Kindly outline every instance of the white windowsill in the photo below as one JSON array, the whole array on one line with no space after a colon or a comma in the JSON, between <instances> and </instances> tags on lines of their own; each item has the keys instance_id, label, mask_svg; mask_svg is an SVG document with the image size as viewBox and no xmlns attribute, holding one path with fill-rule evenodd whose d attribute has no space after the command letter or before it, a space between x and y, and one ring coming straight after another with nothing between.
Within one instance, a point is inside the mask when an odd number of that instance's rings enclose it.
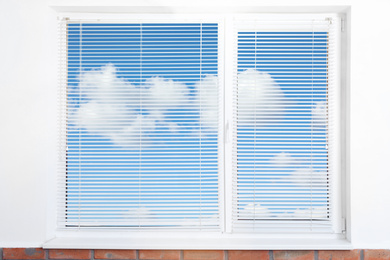
<instances>
[{"instance_id":1,"label":"white windowsill","mask_svg":"<svg viewBox=\"0 0 390 260\"><path fill-rule=\"evenodd\" d=\"M350 242L343 238L288 238L284 237L260 238L237 236L232 237L228 236L216 238L212 236L210 237L187 237L187 239L179 238L171 238L162 239L150 233L150 237L138 238L118 238L96 237L57 237L50 240L43 244L43 248L52 248L92 249L170 249L171 250L176 249L187 250L185 249L224 250L331 250L349 250L353 247Z\"/></svg>"}]
</instances>

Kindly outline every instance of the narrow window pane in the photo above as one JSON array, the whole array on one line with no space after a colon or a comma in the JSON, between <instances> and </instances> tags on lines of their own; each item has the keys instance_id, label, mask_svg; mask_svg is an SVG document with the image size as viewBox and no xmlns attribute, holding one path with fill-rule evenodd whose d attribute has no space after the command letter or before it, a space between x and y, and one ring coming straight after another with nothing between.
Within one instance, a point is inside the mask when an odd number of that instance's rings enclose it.
<instances>
[{"instance_id":1,"label":"narrow window pane","mask_svg":"<svg viewBox=\"0 0 390 260\"><path fill-rule=\"evenodd\" d=\"M328 33L324 31L274 31L248 31L238 32L237 91L237 129L236 154L237 158L236 187L237 198L235 201L237 209L234 217L238 227L262 232L276 228L282 228L284 232L301 227L301 231L308 231L318 223L329 223L330 192L328 170Z\"/></svg>"}]
</instances>

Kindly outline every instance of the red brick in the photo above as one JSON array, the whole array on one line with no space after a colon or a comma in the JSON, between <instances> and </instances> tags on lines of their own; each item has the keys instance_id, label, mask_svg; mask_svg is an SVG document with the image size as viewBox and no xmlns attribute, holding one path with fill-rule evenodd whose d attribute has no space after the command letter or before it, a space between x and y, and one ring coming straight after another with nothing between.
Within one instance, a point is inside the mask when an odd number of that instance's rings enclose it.
<instances>
[{"instance_id":1,"label":"red brick","mask_svg":"<svg viewBox=\"0 0 390 260\"><path fill-rule=\"evenodd\" d=\"M176 250L139 250L139 259L143 259L158 260L162 259L165 260L179 260L180 258L180 251Z\"/></svg>"},{"instance_id":2,"label":"red brick","mask_svg":"<svg viewBox=\"0 0 390 260\"><path fill-rule=\"evenodd\" d=\"M51 249L53 250L49 250L49 259L90 259L91 257L91 252L90 250L78 249Z\"/></svg>"},{"instance_id":3,"label":"red brick","mask_svg":"<svg viewBox=\"0 0 390 260\"><path fill-rule=\"evenodd\" d=\"M39 248L4 248L3 251L3 259L45 259L45 254L43 249Z\"/></svg>"},{"instance_id":4,"label":"red brick","mask_svg":"<svg viewBox=\"0 0 390 260\"><path fill-rule=\"evenodd\" d=\"M95 254L95 259L136 259L136 250L94 250Z\"/></svg>"},{"instance_id":5,"label":"red brick","mask_svg":"<svg viewBox=\"0 0 390 260\"><path fill-rule=\"evenodd\" d=\"M314 258L314 251L310 251L292 250L287 250L277 251L278 250L274 251L274 259L277 260L313 260Z\"/></svg>"},{"instance_id":6,"label":"red brick","mask_svg":"<svg viewBox=\"0 0 390 260\"><path fill-rule=\"evenodd\" d=\"M228 259L231 260L269 260L269 251L263 250L232 250L228 252Z\"/></svg>"},{"instance_id":7,"label":"red brick","mask_svg":"<svg viewBox=\"0 0 390 260\"><path fill-rule=\"evenodd\" d=\"M224 258L224 251L220 250L185 250L183 256L184 256L184 260L223 260Z\"/></svg>"},{"instance_id":8,"label":"red brick","mask_svg":"<svg viewBox=\"0 0 390 260\"><path fill-rule=\"evenodd\" d=\"M321 250L318 252L319 260L359 260L360 258L360 250Z\"/></svg>"},{"instance_id":9,"label":"red brick","mask_svg":"<svg viewBox=\"0 0 390 260\"><path fill-rule=\"evenodd\" d=\"M390 250L364 250L364 259L367 260L371 260L388 259L386 260L390 259Z\"/></svg>"}]
</instances>

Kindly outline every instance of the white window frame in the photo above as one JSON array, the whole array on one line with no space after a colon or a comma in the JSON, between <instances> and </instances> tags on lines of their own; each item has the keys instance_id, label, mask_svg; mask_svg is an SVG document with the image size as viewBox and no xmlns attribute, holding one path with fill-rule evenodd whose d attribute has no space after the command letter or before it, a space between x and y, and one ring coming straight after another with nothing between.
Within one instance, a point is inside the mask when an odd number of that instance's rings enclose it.
<instances>
[{"instance_id":1,"label":"white window frame","mask_svg":"<svg viewBox=\"0 0 390 260\"><path fill-rule=\"evenodd\" d=\"M193 232L189 235L185 232L145 232L122 230L59 230L57 224L57 201L54 197L58 194L55 188L50 190L48 206L48 225L47 240L44 244L43 248L94 248L131 249L270 249L350 249L351 245L347 239L349 230L344 228L348 214L349 204L346 198L348 194L342 189L346 184L344 173L347 167L343 162L347 157L346 137L344 133L347 126L341 124L341 116L344 117L346 108L341 107L338 120L341 128L339 153L340 163L339 167L341 173L334 187L338 190L338 216L339 222L334 225L341 232L333 234L237 234L230 233L231 228L229 216L232 209L230 201L231 197L231 178L232 174L231 163L221 160L220 171L225 173L220 184L220 193L226 201L226 205L221 204L221 210L225 208L221 224L227 232ZM93 19L136 20L148 18L155 19L157 14L148 15L138 14L150 10L164 12L163 10L155 7L138 7L134 8L112 7L107 9L113 11L118 10L131 12L133 14L93 13L88 11L108 10L104 7L62 6L53 1L52 7L57 11L57 20L66 17L83 20ZM231 52L232 46L222 44L218 50L220 57L219 72L224 71L219 83L224 85L224 100L231 98L233 80L230 75L235 74ZM225 109L224 125L225 129L222 138L225 144L221 148L222 157L227 158L231 155L232 133L231 129L232 111L230 107L222 105ZM213 22L224 23L224 30L228 30L232 26L230 18L236 15L234 6L227 14L222 14L199 15L206 20L209 16ZM348 66L346 59L340 55L340 79L341 85L340 92L340 106L343 106L346 99L344 87L346 74ZM232 41L232 36L223 32L220 26L219 31L224 42ZM331 8L332 13L339 13L341 21L345 19L343 9L337 8ZM247 12L248 10L268 13L266 8L256 7L246 7ZM49 180L49 184L58 188L56 175ZM188 19L188 14L172 15L175 19ZM268 8L268 10L278 10L283 13L289 12L281 8ZM201 11L202 8L192 8L191 12ZM314 8L303 8L307 13ZM218 11L218 5L211 10ZM346 47L340 46L339 51ZM184 13L190 11L186 8Z\"/></svg>"},{"instance_id":2,"label":"white window frame","mask_svg":"<svg viewBox=\"0 0 390 260\"><path fill-rule=\"evenodd\" d=\"M338 173L332 179L331 184L332 190L330 193L333 205L331 207L333 212L332 225L334 230L342 232L345 230L344 225L345 220L343 216L341 195L342 191L341 168L341 153L342 135L335 132L341 132L341 105L341 92L339 93L332 93L333 97L331 101L335 104L333 108L337 113L331 113L332 121L335 125L329 134L336 137L335 143L333 141L334 149L332 150L331 171ZM341 17L337 14L333 13L325 14L294 14L290 13L282 14L260 14L238 14L233 15L233 19L226 20L226 28L228 30L234 27L233 20L257 20L272 24L272 21L288 20L295 21L308 20L315 19L319 20L324 18L332 20L331 23L335 24L335 27L341 27ZM235 82L231 80L231 75L235 75L237 70L235 62L231 60L232 55L226 54L225 60L227 59L225 65L227 68L225 75L225 100L232 100L233 86ZM233 143L231 142L234 134L230 126L233 125L233 111L230 106L225 106L225 125L228 130L226 132L227 136L225 145L226 145L227 154L224 158L228 161L232 156L232 151ZM334 49L335 62L334 67L334 80L333 89L341 89L341 83L340 66L341 60L340 45ZM225 172L227 183L227 190L234 185L231 182L233 174L231 167L232 163L227 163ZM334 39L332 43L340 44L341 41L340 30L334 30ZM227 217L227 230L231 230L230 211L226 210ZM236 41L232 34L226 34L225 38L232 37L225 40L230 43ZM230 50L234 44L225 44L226 53L231 53L235 50ZM225 193L231 194L233 190L229 190ZM231 207L231 202L226 204Z\"/></svg>"},{"instance_id":3,"label":"white window frame","mask_svg":"<svg viewBox=\"0 0 390 260\"><path fill-rule=\"evenodd\" d=\"M128 15L96 14L80 14L66 13L58 17L61 20L68 20L71 22L87 22L100 23L98 22L108 23L112 22L117 23L165 23L169 22L186 23L218 23L218 38L221 42L218 46L218 75L222 75L224 75L224 42L224 20L222 16L192 14L188 15L178 14L173 15L167 14L155 14L151 15L147 14ZM219 216L225 216L224 207L225 200L220 198L224 198L225 190L224 170L225 162L225 154L224 150L225 132L222 126L218 131L218 173L219 181L218 186L219 208ZM57 194L59 206L57 206L59 213L61 208L65 209L66 194L64 189L65 185L66 173L64 168L59 170L59 194ZM223 76L219 77L218 84L219 96L224 96L224 87L223 89L224 80ZM223 97L220 101L218 110L223 112L219 115L221 123L222 125L224 121L224 101ZM60 58L64 63L60 65L62 73L66 70L66 64L67 56ZM61 143L66 144L66 137L63 131L60 135ZM225 219L220 217L220 227L225 227ZM66 88L66 79L62 83L61 89ZM60 105L63 110L66 105L65 101ZM65 123L63 122L60 128L65 130ZM62 218L64 214L57 215L57 219ZM66 42L66 38L60 36L61 40ZM58 229L64 230L64 227L57 226ZM66 115L62 115L62 119L64 119ZM59 154L64 158L65 154ZM59 150L64 150L64 145L63 147ZM64 100L62 96L60 99Z\"/></svg>"}]
</instances>

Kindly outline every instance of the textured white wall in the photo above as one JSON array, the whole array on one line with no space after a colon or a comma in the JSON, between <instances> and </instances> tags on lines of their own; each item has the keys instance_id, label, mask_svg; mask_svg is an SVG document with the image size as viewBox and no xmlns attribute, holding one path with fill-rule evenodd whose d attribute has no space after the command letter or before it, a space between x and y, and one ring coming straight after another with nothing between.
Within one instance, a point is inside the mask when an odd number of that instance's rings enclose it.
<instances>
[{"instance_id":1,"label":"textured white wall","mask_svg":"<svg viewBox=\"0 0 390 260\"><path fill-rule=\"evenodd\" d=\"M55 75L56 71L56 13L48 5L47 0L0 0L0 194L0 247L25 247L40 246L52 233L47 231L47 223L54 223L53 219L48 219L46 215L48 194L52 194L55 189L47 184L55 180L56 168L55 146L56 142L56 94L57 88ZM285 0L265 1L259 0L254 3L272 6L301 6L352 5L351 92L351 136L351 240L355 248L390 248L390 191L389 187L390 179L389 161L390 155L390 101L389 67L390 53L388 49L390 39L388 31L390 24L389 16L390 4L389 0L373 0L369 1L355 0L327 0L311 1L305 0L289 1ZM56 0L55 3L86 4L107 4L109 0L91 1L72 1ZM110 1L110 5L129 3L127 0Z\"/></svg>"}]
</instances>

